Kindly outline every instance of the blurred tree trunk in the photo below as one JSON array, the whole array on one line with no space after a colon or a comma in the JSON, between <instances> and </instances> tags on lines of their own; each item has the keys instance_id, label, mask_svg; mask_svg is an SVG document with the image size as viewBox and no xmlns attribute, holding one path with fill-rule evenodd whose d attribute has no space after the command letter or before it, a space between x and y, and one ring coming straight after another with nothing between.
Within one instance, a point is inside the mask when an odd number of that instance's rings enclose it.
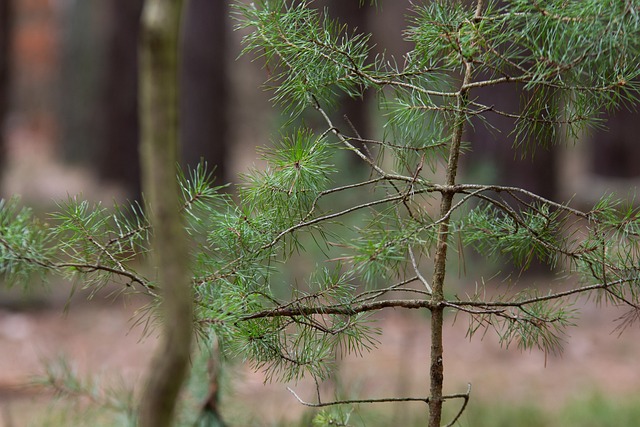
<instances>
[{"instance_id":1,"label":"blurred tree trunk","mask_svg":"<svg viewBox=\"0 0 640 427\"><path fill-rule=\"evenodd\" d=\"M345 123L341 127L342 131L351 136L359 136L366 139L371 137L371 127L367 105L370 96L369 92L365 92L364 97L355 99L344 95L340 101L339 119L335 123ZM369 26L369 12L371 8L368 4L362 4L357 0L329 0L327 5L330 17L333 19L339 19L341 23L346 24L349 32L366 33L370 31ZM350 157L354 166L360 166L364 168L366 165L356 156L354 155ZM364 144L358 142L353 144L359 148L363 148ZM316 7L321 7L322 3Z\"/></svg>"},{"instance_id":2,"label":"blurred tree trunk","mask_svg":"<svg viewBox=\"0 0 640 427\"><path fill-rule=\"evenodd\" d=\"M356 0L331 0L328 5L331 17L337 18L348 26L350 32L366 33L370 31L369 24L368 14L371 8L368 4L363 4ZM364 138L370 137L370 126L369 115L367 109L367 101L368 97L366 93L362 99L355 99L345 96L341 103L341 114L347 117L349 122L345 129L347 134L352 135L356 131ZM358 164L363 163L354 156L354 160L358 160ZM352 124L354 130L350 129Z\"/></svg>"},{"instance_id":3,"label":"blurred tree trunk","mask_svg":"<svg viewBox=\"0 0 640 427\"><path fill-rule=\"evenodd\" d=\"M176 180L176 167L178 147L178 67L177 56L182 0L146 0L143 11L140 65L141 146L143 189L149 208L150 219L153 230L152 252L158 283L162 293L161 312L163 322L161 340L151 363L139 413L139 427L163 427L172 425L178 395L186 375L191 350L193 309L189 274L186 235L181 219L178 184Z\"/></svg>"},{"instance_id":4,"label":"blurred tree trunk","mask_svg":"<svg viewBox=\"0 0 640 427\"><path fill-rule=\"evenodd\" d=\"M12 7L11 0L0 0L0 171L5 163L6 152L5 129L6 117L8 109L9 97L10 48L10 42L12 26Z\"/></svg>"},{"instance_id":5,"label":"blurred tree trunk","mask_svg":"<svg viewBox=\"0 0 640 427\"><path fill-rule=\"evenodd\" d=\"M608 113L605 123L606 131L600 130L594 130L586 137L592 151L591 164L594 174L605 177L629 179L640 177L640 145L637 140L640 129L640 112L624 109Z\"/></svg>"},{"instance_id":6,"label":"blurred tree trunk","mask_svg":"<svg viewBox=\"0 0 640 427\"><path fill-rule=\"evenodd\" d=\"M180 66L179 71L181 124L179 132L182 166L192 168L203 158L211 167L215 166L219 184L229 180L225 166L228 143L228 126L227 113L229 100L228 89L229 85L226 62L227 30L226 21L228 13L226 0L190 0L185 4L184 19L180 44ZM138 43L143 0L115 0L110 3L111 16L107 42L107 61L103 100L104 122L104 138L97 163L100 177L105 180L115 182L124 186L132 198L140 199L140 176L138 157L139 122L137 109Z\"/></svg>"},{"instance_id":7,"label":"blurred tree trunk","mask_svg":"<svg viewBox=\"0 0 640 427\"><path fill-rule=\"evenodd\" d=\"M228 88L230 84L227 74L227 0L189 0L186 5L181 46L180 88L181 92L180 107L181 116L180 137L181 142L183 167L193 169L203 158L210 167L216 166L216 174L219 184L230 180L225 165L228 142Z\"/></svg>"},{"instance_id":8,"label":"blurred tree trunk","mask_svg":"<svg viewBox=\"0 0 640 427\"><path fill-rule=\"evenodd\" d=\"M59 86L57 92L61 131L61 153L65 161L78 164L93 165L98 163L99 147L103 144L102 131L103 120L102 107L100 103L105 75L104 70L105 63L104 48L105 25L104 14L108 2L73 1L75 2L62 2L61 32Z\"/></svg>"},{"instance_id":9,"label":"blurred tree trunk","mask_svg":"<svg viewBox=\"0 0 640 427\"><path fill-rule=\"evenodd\" d=\"M143 0L113 0L108 4L110 17L106 43L106 61L102 103L103 123L104 130L96 163L101 180L119 183L126 189L130 198L141 200L139 154L138 149L139 133L138 106L138 43Z\"/></svg>"}]
</instances>

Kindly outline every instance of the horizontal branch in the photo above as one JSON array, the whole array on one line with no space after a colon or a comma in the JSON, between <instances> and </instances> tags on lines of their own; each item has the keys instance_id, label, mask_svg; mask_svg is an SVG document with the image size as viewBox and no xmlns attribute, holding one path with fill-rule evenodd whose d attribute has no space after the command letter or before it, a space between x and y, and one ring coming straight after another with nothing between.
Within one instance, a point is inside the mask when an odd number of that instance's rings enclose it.
<instances>
[{"instance_id":1,"label":"horizontal branch","mask_svg":"<svg viewBox=\"0 0 640 427\"><path fill-rule=\"evenodd\" d=\"M621 279L610 282L594 284L571 289L566 291L558 292L540 296L533 297L521 300L509 301L446 301L444 305L454 308L458 308L457 306L488 308L495 307L514 307L519 308L524 306L546 301L559 299L574 295L590 292L596 290L606 290L610 288L631 281L628 279Z\"/></svg>"},{"instance_id":2,"label":"horizontal branch","mask_svg":"<svg viewBox=\"0 0 640 427\"><path fill-rule=\"evenodd\" d=\"M429 403L429 397L395 397L383 398L361 399L350 399L327 402L319 402L317 403L307 402L300 398L296 392L289 387L286 388L299 402L305 406L316 408L339 405L346 405L376 403L403 402L420 402ZM459 399L464 399L465 401L461 410L460 413L463 411L470 396L471 384L468 384L468 391L464 393L451 394L442 396L442 400Z\"/></svg>"},{"instance_id":3,"label":"horizontal branch","mask_svg":"<svg viewBox=\"0 0 640 427\"><path fill-rule=\"evenodd\" d=\"M363 399L351 399L316 403L306 402L297 395L296 392L289 387L287 389L301 404L305 406L317 408L340 405L350 405L368 403L378 403L401 402L423 402L428 404L429 400L429 397L393 397L385 398Z\"/></svg>"},{"instance_id":4,"label":"horizontal branch","mask_svg":"<svg viewBox=\"0 0 640 427\"><path fill-rule=\"evenodd\" d=\"M366 312L374 311L386 308L394 308L417 309L425 308L431 310L437 306L429 300L417 299L396 299L361 303L356 305L346 304L322 306L306 306L299 304L285 306L261 311L243 316L238 320L245 321L266 318L323 315L344 315L351 316ZM441 305L474 314L499 313L495 308L506 308L510 307L519 308L536 303L564 298L569 296L603 289L605 290L628 281L623 279L604 283L585 286L551 294L533 297L521 300L507 301L471 301L455 300L443 301ZM485 308L489 311L472 311L464 307Z\"/></svg>"},{"instance_id":5,"label":"horizontal branch","mask_svg":"<svg viewBox=\"0 0 640 427\"><path fill-rule=\"evenodd\" d=\"M133 283L137 283L143 287L152 295L157 297L158 296L154 291L156 287L140 276L131 271L124 269L122 270L107 266L87 263L72 263L65 262L61 263L52 263L47 265L47 268L53 269L72 268L79 270L102 271L128 278Z\"/></svg>"},{"instance_id":6,"label":"horizontal branch","mask_svg":"<svg viewBox=\"0 0 640 427\"><path fill-rule=\"evenodd\" d=\"M150 295L157 296L154 291L155 287L142 277L124 268L122 264L118 263L119 268L115 268L100 264L80 263L63 262L57 263L49 261L44 261L17 253L11 245L4 239L0 237L0 245L4 246L17 260L34 265L46 270L59 270L65 268L74 268L79 270L102 271L128 278L133 283L137 283L147 290Z\"/></svg>"},{"instance_id":7,"label":"horizontal branch","mask_svg":"<svg viewBox=\"0 0 640 427\"><path fill-rule=\"evenodd\" d=\"M571 213L576 216L586 219L592 219L588 213L572 208L568 206L545 198L537 194L521 188L508 186L494 185L470 184L458 184L450 187L447 190L456 193L460 193L472 190L491 191L498 192L519 193L529 197L543 204ZM436 189L436 191L446 190L447 188Z\"/></svg>"},{"instance_id":8,"label":"horizontal branch","mask_svg":"<svg viewBox=\"0 0 640 427\"><path fill-rule=\"evenodd\" d=\"M472 113L475 115L481 114L487 112L491 112L498 115L519 121L523 121L533 123L540 123L550 125L570 125L587 120L586 116L577 115L571 118L558 119L544 118L536 115L532 115L512 113L498 109L493 105L485 105L474 101L470 101L469 104L480 109Z\"/></svg>"},{"instance_id":9,"label":"horizontal branch","mask_svg":"<svg viewBox=\"0 0 640 427\"><path fill-rule=\"evenodd\" d=\"M426 308L431 310L435 305L428 300L413 299L411 300L388 300L362 303L351 307L348 303L339 305L319 306L304 306L298 305L281 308L274 308L243 316L238 320L243 321L252 320L262 318L284 317L305 316L320 314L331 314L352 316L361 313L379 310L385 308L398 308L415 309Z\"/></svg>"}]
</instances>

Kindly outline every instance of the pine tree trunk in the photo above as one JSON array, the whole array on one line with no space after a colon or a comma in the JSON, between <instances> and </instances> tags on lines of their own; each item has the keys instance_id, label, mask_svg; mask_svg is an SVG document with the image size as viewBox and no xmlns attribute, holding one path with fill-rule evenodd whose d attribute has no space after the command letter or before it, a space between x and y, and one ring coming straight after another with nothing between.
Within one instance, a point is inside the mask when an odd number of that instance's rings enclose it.
<instances>
[{"instance_id":1,"label":"pine tree trunk","mask_svg":"<svg viewBox=\"0 0 640 427\"><path fill-rule=\"evenodd\" d=\"M442 192L440 207L440 215L441 221L438 228L438 235L434 260L434 271L432 281L432 302L434 307L431 311L431 335L430 374L429 427L440 427L442 418L444 371L443 325L444 319L444 290L446 274L446 264L448 248L450 217L448 216L453 204L454 192ZM446 169L446 185L450 187L455 185L458 171L464 127L466 122L464 114L459 113L454 124ZM467 62L463 79L457 98L457 110L461 112L469 97L469 90L467 86L472 80L472 62ZM477 0L475 19L479 20L482 15L484 0Z\"/></svg>"},{"instance_id":2,"label":"pine tree trunk","mask_svg":"<svg viewBox=\"0 0 640 427\"><path fill-rule=\"evenodd\" d=\"M141 49L141 145L143 180L143 190L147 202L153 231L152 250L158 284L162 291L162 338L152 361L139 413L139 427L162 427L171 425L178 395L187 371L192 339L192 323L193 311L189 276L187 268L187 243L179 209L179 191L176 179L178 125L177 50L182 0L147 0L143 12L143 23Z\"/></svg>"},{"instance_id":3,"label":"pine tree trunk","mask_svg":"<svg viewBox=\"0 0 640 427\"><path fill-rule=\"evenodd\" d=\"M4 134L3 130L9 101L9 80L10 58L10 41L12 24L11 3L12 0L0 0L0 170L4 164L6 145L4 138Z\"/></svg>"}]
</instances>

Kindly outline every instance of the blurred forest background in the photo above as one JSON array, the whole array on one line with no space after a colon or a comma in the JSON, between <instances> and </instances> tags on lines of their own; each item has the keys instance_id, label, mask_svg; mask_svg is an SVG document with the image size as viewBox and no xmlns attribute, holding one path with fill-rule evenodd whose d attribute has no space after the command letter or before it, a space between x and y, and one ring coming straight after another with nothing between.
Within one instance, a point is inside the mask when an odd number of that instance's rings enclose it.
<instances>
[{"instance_id":1,"label":"blurred forest background","mask_svg":"<svg viewBox=\"0 0 640 427\"><path fill-rule=\"evenodd\" d=\"M76 0L0 0L0 104L2 180L2 197L18 194L41 202L81 191L90 199L97 186L114 190L123 198L139 198L137 91L137 41L142 0L114 0L91 2ZM277 116L268 103L269 94L258 88L270 74L261 62L245 57L239 59L241 32L234 32L229 2L221 0L190 0L185 12L182 48L181 88L182 154L184 166L194 166L201 158L216 166L220 182L234 182L239 172L254 161L254 147L268 143L271 131L278 128ZM634 187L640 176L640 145L636 141L639 113L622 110L606 119L609 131L591 133L577 149L554 146L523 159L509 144L509 120L496 118L493 133L478 125L467 137L473 148L467 161L467 173L484 181L510 182L546 196L571 197L576 194L590 199L575 202L589 204L607 190L626 196L630 187ZM358 1L325 0L315 3L353 28L373 33L378 52L398 58L410 47L401 39L409 0L379 1L377 7L358 7ZM337 116L347 115L354 126L365 138L379 130L370 118L370 98L361 101L345 99ZM477 96L490 97L497 106L518 104L518 93L477 92ZM51 169L37 163L45 158L57 164L61 181L54 180ZM89 178L72 184L63 179L73 177L72 170Z\"/></svg>"},{"instance_id":2,"label":"blurred forest background","mask_svg":"<svg viewBox=\"0 0 640 427\"><path fill-rule=\"evenodd\" d=\"M21 195L25 203L46 208L69 195L83 193L83 197L109 205L113 200L139 199L137 84L137 50L142 0L0 0L0 198ZM262 61L244 57L238 59L242 32L234 32L228 0L188 0L184 17L181 76L181 126L182 159L185 167L193 167L202 159L215 168L219 183L236 182L238 174L257 161L256 146L266 145L283 122L269 103L270 94L258 88L270 76ZM632 197L640 181L640 116L635 105L606 117L607 132L598 130L583 137L583 144L566 146L559 141L537 151L534 158L522 156L510 146L508 130L512 123L497 116L492 131L477 125L466 136L472 147L464 161L464 174L477 182L516 185L550 198L570 200L577 206L590 206L606 192L613 192L624 198ZM378 7L359 7L359 0L326 0L315 3L353 28L372 33L377 52L400 59L409 46L401 38L409 0L378 0ZM26 369L18 368L19 350L15 341L30 340L43 325L15 315L26 307L16 307L16 298L2 290L0 304L0 339L15 344L0 363L0 402L16 393L16 372L24 376ZM373 93L361 100L345 99L335 113L338 126L353 126L364 138L380 135L380 124L374 121ZM494 87L490 93L476 92L476 96L490 98L497 107L519 104L518 93L497 93ZM142 366L148 351L140 349L140 357L122 356L111 361L115 366L135 358L134 372ZM124 309L103 310L119 319L131 314ZM123 334L129 332L125 322L118 321L113 327ZM135 338L127 337L129 347L135 346ZM634 378L624 371L620 377ZM614 327L608 324L605 334Z\"/></svg>"}]
</instances>

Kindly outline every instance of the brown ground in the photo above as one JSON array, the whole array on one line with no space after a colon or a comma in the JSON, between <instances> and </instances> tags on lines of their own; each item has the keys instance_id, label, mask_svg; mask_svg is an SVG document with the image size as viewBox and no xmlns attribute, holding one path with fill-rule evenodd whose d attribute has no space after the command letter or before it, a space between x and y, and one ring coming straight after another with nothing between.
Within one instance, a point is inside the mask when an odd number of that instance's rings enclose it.
<instances>
[{"instance_id":1,"label":"brown ground","mask_svg":"<svg viewBox=\"0 0 640 427\"><path fill-rule=\"evenodd\" d=\"M446 391L452 393L465 392L468 382L473 385L472 394L475 399L494 399L539 405L546 408L554 408L566 401L597 389L611 397L640 392L640 371L637 367L637 356L640 352L640 327L629 328L622 337L610 333L614 327L613 321L622 311L607 307L599 310L592 304L586 304L578 327L571 330L563 357L546 356L537 351L523 353L515 349L501 349L493 335L466 340L466 319L460 317L454 325L449 320L446 335ZM29 417L42 417L42 410L52 396L37 388L27 387L35 375L43 372L43 361L65 355L80 373L93 373L107 379L121 379L129 385L138 384L155 343L153 336L141 340L142 329L130 323L138 303L100 300L88 302L76 299L67 314L59 300L51 305L26 311L13 308L0 308L0 410L0 427L28 426ZM420 313L388 310L377 324L385 330L378 350L363 357L350 356L339 362L345 384L364 398L399 395L425 395L427 387L428 326ZM282 384L263 385L263 376L246 368L238 368L241 372L228 399L238 402L250 402L251 411L263 419L280 419L286 415L295 416L303 409ZM305 400L314 401L315 392L310 383L291 385ZM27 412L19 408L35 408Z\"/></svg>"}]
</instances>

